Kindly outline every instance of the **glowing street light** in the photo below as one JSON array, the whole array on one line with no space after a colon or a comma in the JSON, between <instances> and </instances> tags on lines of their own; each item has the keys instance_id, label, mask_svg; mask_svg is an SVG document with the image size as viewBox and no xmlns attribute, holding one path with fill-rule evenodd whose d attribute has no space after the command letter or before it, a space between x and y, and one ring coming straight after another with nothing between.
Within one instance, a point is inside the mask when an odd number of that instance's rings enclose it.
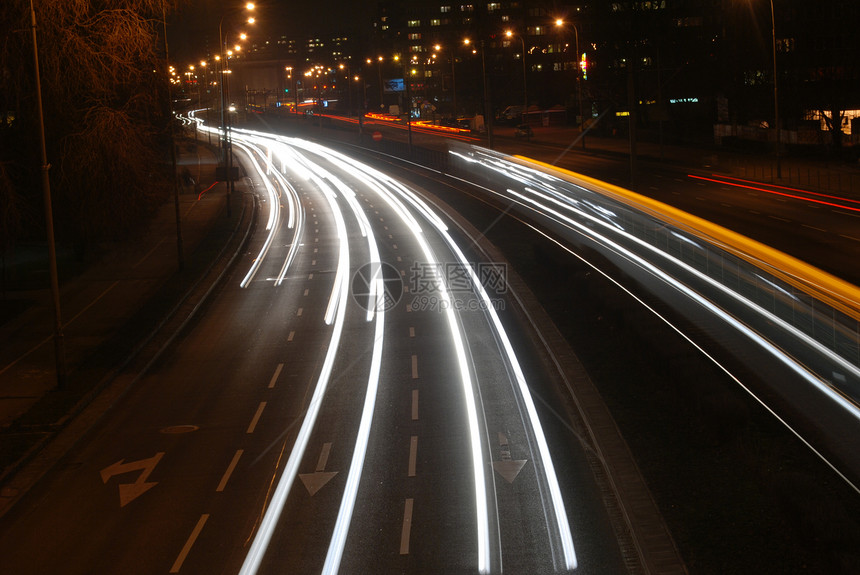
<instances>
[{"instance_id":1,"label":"glowing street light","mask_svg":"<svg viewBox=\"0 0 860 575\"><path fill-rule=\"evenodd\" d=\"M528 110L527 85L526 80L526 50L523 35L518 35L519 39L521 40L522 48L523 86L523 101L522 120L524 124L526 119L526 114ZM505 33L508 38L515 36L512 30L507 30ZM526 130L527 136L528 139L528 130Z\"/></svg>"},{"instance_id":2,"label":"glowing street light","mask_svg":"<svg viewBox=\"0 0 860 575\"><path fill-rule=\"evenodd\" d=\"M570 24L573 28L575 32L576 60L576 73L578 97L580 138L583 148L585 148L584 121L582 102L582 93L581 82L582 70L580 64L580 49L578 28L572 21ZM561 19L557 19L555 23L557 27L562 27L565 25L565 21Z\"/></svg>"}]
</instances>

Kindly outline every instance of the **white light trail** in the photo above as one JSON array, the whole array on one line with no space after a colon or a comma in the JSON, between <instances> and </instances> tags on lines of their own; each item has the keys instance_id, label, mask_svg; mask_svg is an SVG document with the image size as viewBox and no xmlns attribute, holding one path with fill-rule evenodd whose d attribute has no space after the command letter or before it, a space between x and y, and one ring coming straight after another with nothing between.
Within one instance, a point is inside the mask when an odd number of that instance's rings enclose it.
<instances>
[{"instance_id":1,"label":"white light trail","mask_svg":"<svg viewBox=\"0 0 860 575\"><path fill-rule=\"evenodd\" d=\"M333 293L337 293L338 300L331 338L317 383L291 453L268 507L240 571L240 575L255 575L269 544L298 471L299 466L317 419L325 393L331 378L334 361L338 351L343 329L348 295L348 284L345 280L349 267L348 239L344 220L333 193L329 190L323 193L329 203L336 223L337 233L341 248L339 252L338 270Z\"/></svg>"}]
</instances>

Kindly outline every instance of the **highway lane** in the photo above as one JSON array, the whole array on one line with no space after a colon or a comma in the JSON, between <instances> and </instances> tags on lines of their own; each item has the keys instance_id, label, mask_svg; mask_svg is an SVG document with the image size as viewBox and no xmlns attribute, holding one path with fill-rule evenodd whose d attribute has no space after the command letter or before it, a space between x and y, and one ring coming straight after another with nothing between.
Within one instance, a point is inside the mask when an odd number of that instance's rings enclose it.
<instances>
[{"instance_id":1,"label":"highway lane","mask_svg":"<svg viewBox=\"0 0 860 575\"><path fill-rule=\"evenodd\" d=\"M268 213L242 261L203 317L160 365L145 377L74 451L4 520L0 550L12 572L234 573L315 572L403 571L413 573L518 571L565 572L577 563L575 548L600 549L581 563L621 572L621 559L604 511L577 502L573 494L596 491L592 485L562 494L551 461L560 456L566 469L580 456L549 450L528 391L528 383L491 304L441 221L412 191L383 177L334 159L334 154L313 148L295 149L269 164L269 151L253 152L251 138L244 149L263 172L251 181ZM371 266L367 293L355 295L355 273L371 262L386 262L395 271L392 277ZM583 520L588 530L569 525L570 516ZM411 299L424 289L428 299ZM579 479L594 482L580 470Z\"/></svg>"},{"instance_id":2,"label":"highway lane","mask_svg":"<svg viewBox=\"0 0 860 575\"><path fill-rule=\"evenodd\" d=\"M788 186L776 186L734 178L712 171L706 166L691 173L669 163L647 162L642 160L634 191L659 200L772 246L855 284L860 285L860 274L855 263L860 255L860 235L856 230L860 216L858 199L817 193ZM519 154L581 173L630 189L629 161L623 156L589 150L582 154L577 146L565 152L559 146L537 141L528 143L497 136L494 148L509 154ZM448 143L476 143L466 135L451 136L422 132L413 134L414 144L436 149L444 149ZM367 123L368 130L379 130L385 138L406 142L405 127L380 120ZM333 130L326 130L327 137L332 136Z\"/></svg>"}]
</instances>

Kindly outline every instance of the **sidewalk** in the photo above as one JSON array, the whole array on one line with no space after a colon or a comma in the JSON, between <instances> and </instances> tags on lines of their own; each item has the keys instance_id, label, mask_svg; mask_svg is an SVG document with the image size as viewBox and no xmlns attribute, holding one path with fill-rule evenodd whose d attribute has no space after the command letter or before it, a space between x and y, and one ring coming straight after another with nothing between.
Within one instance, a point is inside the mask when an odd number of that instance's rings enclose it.
<instances>
[{"instance_id":1,"label":"sidewalk","mask_svg":"<svg viewBox=\"0 0 860 575\"><path fill-rule=\"evenodd\" d=\"M99 260L71 278L59 281L67 379L64 389L57 389L54 347L54 309L47 279L47 262L39 264L44 268L45 288L16 290L9 286L4 294L5 301L24 308L6 316L0 328L0 475L0 500L16 495L4 487L14 472L64 427L72 415L83 410L145 345L223 255L225 244L232 238L242 217L243 195L240 188L231 196L232 218L226 218L226 183L215 183L216 151L187 139L180 143L177 172L193 176L195 183L181 183L179 202L184 268L179 271L176 210L172 193L144 235L130 242L113 245ZM31 267L41 257L47 259L46 248L44 255L33 252Z\"/></svg>"}]
</instances>

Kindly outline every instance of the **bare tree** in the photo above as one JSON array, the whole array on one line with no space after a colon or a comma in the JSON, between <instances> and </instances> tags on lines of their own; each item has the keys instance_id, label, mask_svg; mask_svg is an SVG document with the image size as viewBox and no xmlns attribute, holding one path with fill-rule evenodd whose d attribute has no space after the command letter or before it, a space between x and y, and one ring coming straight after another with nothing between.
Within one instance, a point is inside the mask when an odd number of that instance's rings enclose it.
<instances>
[{"instance_id":1,"label":"bare tree","mask_svg":"<svg viewBox=\"0 0 860 575\"><path fill-rule=\"evenodd\" d=\"M170 13L181 0L114 0L108 3L89 0L36 0L41 76L57 226L60 239L73 240L81 248L93 241L120 237L137 228L168 193L164 160L167 148L166 127L170 118L166 87L166 72L160 48L162 8ZM14 110L14 117L0 125L0 161L16 167L6 186L0 186L3 206L10 197L38 205L38 157L36 153L32 46L26 33L29 29L29 0L4 0L0 5L0 32L5 39L0 46L0 76L5 81L0 89L0 110ZM5 241L22 229L13 212L3 219Z\"/></svg>"}]
</instances>

